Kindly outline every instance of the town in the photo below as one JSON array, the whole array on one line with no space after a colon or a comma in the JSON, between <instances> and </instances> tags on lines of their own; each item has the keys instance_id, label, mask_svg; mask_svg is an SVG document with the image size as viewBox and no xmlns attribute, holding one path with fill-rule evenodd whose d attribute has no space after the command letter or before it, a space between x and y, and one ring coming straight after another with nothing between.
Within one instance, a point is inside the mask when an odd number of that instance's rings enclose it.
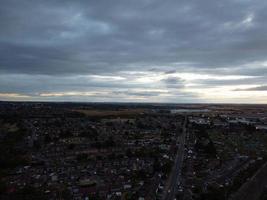
<instances>
[{"instance_id":1,"label":"town","mask_svg":"<svg viewBox=\"0 0 267 200\"><path fill-rule=\"evenodd\" d=\"M259 105L172 104L80 103L6 102L0 102L0 199L69 199L82 200L101 199L172 200L209 199L213 200L236 199L266 199L267 171L267 106Z\"/></svg>"}]
</instances>

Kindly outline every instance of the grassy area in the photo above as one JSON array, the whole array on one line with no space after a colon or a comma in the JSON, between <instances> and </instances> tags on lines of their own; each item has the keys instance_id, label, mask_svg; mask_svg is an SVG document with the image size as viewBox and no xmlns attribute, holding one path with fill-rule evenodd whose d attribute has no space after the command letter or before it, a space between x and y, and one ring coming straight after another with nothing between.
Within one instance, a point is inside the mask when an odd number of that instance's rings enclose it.
<instances>
[{"instance_id":1,"label":"grassy area","mask_svg":"<svg viewBox=\"0 0 267 200\"><path fill-rule=\"evenodd\" d=\"M19 129L15 123L14 124L8 123L1 123L0 128L0 130L2 130L10 133L15 132L17 132Z\"/></svg>"}]
</instances>

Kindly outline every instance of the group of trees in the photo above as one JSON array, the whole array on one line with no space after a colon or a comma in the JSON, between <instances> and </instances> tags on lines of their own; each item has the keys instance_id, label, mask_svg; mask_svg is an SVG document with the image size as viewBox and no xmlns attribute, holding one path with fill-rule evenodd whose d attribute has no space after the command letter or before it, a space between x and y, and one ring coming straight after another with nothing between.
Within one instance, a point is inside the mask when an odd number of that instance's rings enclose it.
<instances>
[{"instance_id":1,"label":"group of trees","mask_svg":"<svg viewBox=\"0 0 267 200\"><path fill-rule=\"evenodd\" d=\"M110 136L103 141L98 141L98 140L94 142L90 145L93 145L91 146L98 149L109 148L116 146L116 143L113 137L114 136Z\"/></svg>"},{"instance_id":2,"label":"group of trees","mask_svg":"<svg viewBox=\"0 0 267 200\"><path fill-rule=\"evenodd\" d=\"M194 125L195 132L197 140L196 138L196 141L195 148L197 151L202 150L208 155L211 157L215 157L217 153L216 150L216 149L206 130L206 126L198 125Z\"/></svg>"}]
</instances>

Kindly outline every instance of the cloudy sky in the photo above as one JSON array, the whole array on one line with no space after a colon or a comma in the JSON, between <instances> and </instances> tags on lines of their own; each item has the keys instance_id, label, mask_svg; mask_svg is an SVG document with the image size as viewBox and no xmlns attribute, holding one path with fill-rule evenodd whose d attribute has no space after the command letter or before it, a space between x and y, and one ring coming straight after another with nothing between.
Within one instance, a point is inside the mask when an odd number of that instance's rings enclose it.
<instances>
[{"instance_id":1,"label":"cloudy sky","mask_svg":"<svg viewBox=\"0 0 267 200\"><path fill-rule=\"evenodd\" d=\"M74 0L0 0L0 100L55 101L145 102L202 103L211 102L230 103L267 103L267 0Z\"/></svg>"}]
</instances>

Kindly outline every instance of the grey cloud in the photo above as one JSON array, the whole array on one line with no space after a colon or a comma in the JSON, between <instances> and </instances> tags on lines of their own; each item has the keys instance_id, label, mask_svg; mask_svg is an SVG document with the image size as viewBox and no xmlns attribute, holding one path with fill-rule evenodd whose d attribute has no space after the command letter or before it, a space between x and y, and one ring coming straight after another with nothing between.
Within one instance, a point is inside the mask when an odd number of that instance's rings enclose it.
<instances>
[{"instance_id":1,"label":"grey cloud","mask_svg":"<svg viewBox=\"0 0 267 200\"><path fill-rule=\"evenodd\" d=\"M154 92L150 91L146 92L145 90L145 92L141 92L127 91L120 91L118 92L113 92L113 94L118 95L116 94L121 94L125 95L134 96L144 97L159 96L160 94L160 92Z\"/></svg>"},{"instance_id":2,"label":"grey cloud","mask_svg":"<svg viewBox=\"0 0 267 200\"><path fill-rule=\"evenodd\" d=\"M216 79L212 78L206 79L202 79L194 80L194 83L199 85L198 86L207 87L227 86L237 86L241 85L258 84L262 84L266 83L266 77L262 76L254 76L256 77L251 76L251 77L235 79Z\"/></svg>"},{"instance_id":3,"label":"grey cloud","mask_svg":"<svg viewBox=\"0 0 267 200\"><path fill-rule=\"evenodd\" d=\"M175 77L167 77L169 78L165 78L160 81L163 82L166 86L168 88L178 88L176 89L184 87L184 84L182 79Z\"/></svg>"},{"instance_id":4,"label":"grey cloud","mask_svg":"<svg viewBox=\"0 0 267 200\"><path fill-rule=\"evenodd\" d=\"M267 91L267 85L263 85L265 86L253 87L245 89L237 89L234 91Z\"/></svg>"},{"instance_id":5,"label":"grey cloud","mask_svg":"<svg viewBox=\"0 0 267 200\"><path fill-rule=\"evenodd\" d=\"M124 80L117 80L101 79L93 78L93 76L60 76L38 75L5 74L0 76L0 86L1 84L0 92L5 93L11 92L14 93L18 93L22 92L25 94L30 94L46 92L55 92L78 91L89 91L92 89L101 89L114 90L118 89L145 88L151 88L149 85L145 86L140 83L132 82L128 79Z\"/></svg>"},{"instance_id":6,"label":"grey cloud","mask_svg":"<svg viewBox=\"0 0 267 200\"><path fill-rule=\"evenodd\" d=\"M132 64L137 68L143 64L149 67L155 63L162 65L169 65L174 62L193 62L198 63L197 67L202 66L217 67L241 64L252 61L265 59L267 45L264 34L267 30L264 25L265 9L266 3L262 1L226 1L222 3L210 0L205 2L187 1L144 1L134 2L119 1L115 3L92 1L25 1L3 0L1 4L1 45L0 70L7 71L47 74L80 73L102 73L106 71L116 71L127 68ZM234 30L225 28L225 24L229 23L234 25L240 23L252 12L254 17L251 28Z\"/></svg>"},{"instance_id":7,"label":"grey cloud","mask_svg":"<svg viewBox=\"0 0 267 200\"><path fill-rule=\"evenodd\" d=\"M176 70L168 70L170 71L166 71L165 74L172 74L176 73Z\"/></svg>"},{"instance_id":8,"label":"grey cloud","mask_svg":"<svg viewBox=\"0 0 267 200\"><path fill-rule=\"evenodd\" d=\"M225 84L241 84L245 83L267 85L263 77L260 81L256 76L267 77L267 67L253 65L266 61L267 49L266 33L267 35L266 17L267 1L261 0L230 0L220 1L208 0L204 1L186 0L141 0L131 1L119 0L115 3L111 1L57 0L52 1L32 0L2 0L0 8L0 74L10 74L5 78L0 76L0 91L8 92L36 93L46 91L88 90L90 88L106 88L112 90L119 88L126 89L148 87L144 84L138 83L124 83L109 81L69 80L69 76L115 74L121 71L132 71L163 72L166 76L181 72L224 75L230 74L255 76L256 79L227 81L208 80L198 83L209 87ZM183 81L172 78L165 78L160 82L168 89L183 87ZM7 79L11 73L17 79L13 81ZM29 76L27 80L23 76Z\"/></svg>"}]
</instances>

